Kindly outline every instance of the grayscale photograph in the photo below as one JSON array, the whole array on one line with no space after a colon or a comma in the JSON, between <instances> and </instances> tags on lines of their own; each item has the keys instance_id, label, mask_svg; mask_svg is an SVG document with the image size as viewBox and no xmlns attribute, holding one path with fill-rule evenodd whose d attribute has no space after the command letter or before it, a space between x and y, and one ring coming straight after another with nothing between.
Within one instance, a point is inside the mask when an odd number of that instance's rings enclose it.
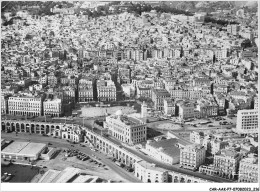
<instances>
[{"instance_id":1,"label":"grayscale photograph","mask_svg":"<svg viewBox=\"0 0 260 192\"><path fill-rule=\"evenodd\" d=\"M241 183L252 183L247 190L259 191L258 176L258 1L1 1L1 185L18 183L170 183L174 184L189 183L228 183L232 186ZM216 188L206 188L212 191L221 191Z\"/></svg>"}]
</instances>

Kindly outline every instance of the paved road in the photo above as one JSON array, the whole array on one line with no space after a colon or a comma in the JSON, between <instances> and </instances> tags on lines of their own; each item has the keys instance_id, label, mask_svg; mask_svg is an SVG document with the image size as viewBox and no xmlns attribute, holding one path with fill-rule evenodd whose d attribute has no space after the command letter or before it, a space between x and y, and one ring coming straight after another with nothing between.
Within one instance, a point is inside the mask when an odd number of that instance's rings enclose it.
<instances>
[{"instance_id":1,"label":"paved road","mask_svg":"<svg viewBox=\"0 0 260 192\"><path fill-rule=\"evenodd\" d=\"M186 169L180 168L177 166L173 166L165 164L155 159L150 157L151 156L146 155L132 147L126 147L126 145L123 145L118 141L112 137L107 137L107 139L114 143L118 144L116 145L121 145L121 147L134 154L144 160L150 163L153 163L159 166L160 167L165 168L165 169L181 173L204 179L211 181L220 182L233 182L229 180L226 180L228 179L213 176L205 175L198 172L194 172Z\"/></svg>"},{"instance_id":2,"label":"paved road","mask_svg":"<svg viewBox=\"0 0 260 192\"><path fill-rule=\"evenodd\" d=\"M130 182L134 183L138 183L142 182L138 179L132 174L123 169L124 168L119 167L106 156L104 154L92 151L91 151L89 147L82 147L78 144L74 144L74 148L66 141L61 139L49 137L45 137L37 135L21 134L20 132L17 137L14 133L6 133L2 132L1 134L1 138L7 139L18 140L23 140L35 142L40 142L47 143L49 142L53 144L51 145L55 147L77 149L82 152L87 154L87 155L91 156L92 154L101 159L100 161L104 164L108 166L112 170L122 177Z\"/></svg>"},{"instance_id":3,"label":"paved road","mask_svg":"<svg viewBox=\"0 0 260 192\"><path fill-rule=\"evenodd\" d=\"M198 172L195 172L175 166L168 165L154 159L146 155L141 152L140 152L135 149L131 148L127 148L123 146L125 148L130 152L138 156L144 160L150 163L153 163L165 169L181 173L196 177L197 177L211 181L218 182L227 182L229 183L233 181L228 180L223 178L206 175L204 175Z\"/></svg>"},{"instance_id":4,"label":"paved road","mask_svg":"<svg viewBox=\"0 0 260 192\"><path fill-rule=\"evenodd\" d=\"M147 161L148 162L153 163L163 168L185 174L197 177L208 180L218 182L233 182L229 180L223 178L206 175L201 174L197 172L195 172L185 169L180 168L165 164L150 157L145 155L142 153L134 149L123 146L121 146L130 152L134 154L142 159ZM44 138L43 142L49 142L47 141L56 142L56 140L52 141L48 139L54 139L54 138L38 136L40 142L41 137L42 138ZM91 129L92 127L91 123L88 120L88 123L86 123L87 121L86 120L84 124L86 128ZM117 173L118 169L122 170L122 169L118 167L113 163L113 170L117 170L115 172L122 176L122 174ZM116 144L120 145L121 143L112 138L107 138L111 141ZM99 134L100 134L100 130L96 129L94 129L95 132ZM60 139L57 140L61 140L63 143L68 145L69 144L65 141ZM29 139L34 135L30 135L31 136L27 138ZM125 171L128 175L130 175L129 173ZM93 152L89 150L92 154ZM8 135L11 134L13 133L9 133ZM98 155L101 153L97 153Z\"/></svg>"}]
</instances>

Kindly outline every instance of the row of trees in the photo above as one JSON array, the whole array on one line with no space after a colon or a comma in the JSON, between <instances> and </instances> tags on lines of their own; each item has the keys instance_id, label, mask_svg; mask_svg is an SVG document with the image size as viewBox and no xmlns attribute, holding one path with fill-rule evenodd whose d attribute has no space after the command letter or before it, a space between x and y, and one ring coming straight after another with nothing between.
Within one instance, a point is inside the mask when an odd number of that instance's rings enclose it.
<instances>
[{"instance_id":1,"label":"row of trees","mask_svg":"<svg viewBox=\"0 0 260 192\"><path fill-rule=\"evenodd\" d=\"M239 24L237 23L238 22L225 20L215 19L211 17L207 16L205 17L205 21L203 22L208 23L214 23L224 26L224 25L233 24Z\"/></svg>"},{"instance_id":2,"label":"row of trees","mask_svg":"<svg viewBox=\"0 0 260 192\"><path fill-rule=\"evenodd\" d=\"M139 4L131 4L133 5L129 8L128 12L134 12L141 16L142 12L150 12L151 10L155 10L159 13L164 13L179 14L183 14L188 16L192 16L194 14L192 13L187 11L181 10L168 6L164 4L160 6L152 7L152 6L147 4L143 5Z\"/></svg>"}]
</instances>

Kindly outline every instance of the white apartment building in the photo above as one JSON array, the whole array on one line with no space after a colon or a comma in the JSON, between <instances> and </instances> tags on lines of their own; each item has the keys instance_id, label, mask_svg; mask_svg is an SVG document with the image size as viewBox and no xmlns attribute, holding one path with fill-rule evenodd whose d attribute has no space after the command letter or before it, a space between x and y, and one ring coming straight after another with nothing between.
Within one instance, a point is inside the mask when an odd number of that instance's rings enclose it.
<instances>
[{"instance_id":1,"label":"white apartment building","mask_svg":"<svg viewBox=\"0 0 260 192\"><path fill-rule=\"evenodd\" d=\"M188 145L182 148L181 147L180 154L180 166L189 169L196 170L201 165L205 162L206 154L206 150L203 145L197 144L190 144L192 145Z\"/></svg>"},{"instance_id":2,"label":"white apartment building","mask_svg":"<svg viewBox=\"0 0 260 192\"><path fill-rule=\"evenodd\" d=\"M5 95L1 95L1 113L2 115L7 113L8 106L7 105L8 101L6 96Z\"/></svg>"},{"instance_id":3,"label":"white apartment building","mask_svg":"<svg viewBox=\"0 0 260 192\"><path fill-rule=\"evenodd\" d=\"M104 127L107 128L112 136L121 141L127 143L131 145L145 141L146 141L147 135L147 129L146 124L142 121L136 118L127 116L123 114L121 110L119 110L113 115L106 117L106 121L104 123Z\"/></svg>"},{"instance_id":4,"label":"white apartment building","mask_svg":"<svg viewBox=\"0 0 260 192\"><path fill-rule=\"evenodd\" d=\"M146 183L164 183L168 182L168 171L162 168L158 167L157 168L155 164L151 164L143 160L140 161L135 163L135 177L139 178L142 181Z\"/></svg>"},{"instance_id":5,"label":"white apartment building","mask_svg":"<svg viewBox=\"0 0 260 192\"><path fill-rule=\"evenodd\" d=\"M245 183L258 183L258 158L254 157L245 157L247 158L242 159L239 164L239 178L238 182Z\"/></svg>"},{"instance_id":6,"label":"white apartment building","mask_svg":"<svg viewBox=\"0 0 260 192\"><path fill-rule=\"evenodd\" d=\"M49 115L59 117L61 116L63 112L62 103L61 99L60 99L56 97L51 96L53 95L48 95L48 96L43 103L43 109L44 115Z\"/></svg>"},{"instance_id":7,"label":"white apartment building","mask_svg":"<svg viewBox=\"0 0 260 192\"><path fill-rule=\"evenodd\" d=\"M93 83L92 81L87 79L88 78L83 78L79 80L78 91L78 101L81 102L86 102L93 101L94 97L93 92Z\"/></svg>"},{"instance_id":8,"label":"white apartment building","mask_svg":"<svg viewBox=\"0 0 260 192\"><path fill-rule=\"evenodd\" d=\"M148 154L150 156L164 163L170 164L171 165L179 163L180 151L181 150L177 147L178 143L178 141L176 138L173 138L169 139L165 139L158 141L150 141L152 140L147 141L146 146L146 151Z\"/></svg>"},{"instance_id":9,"label":"white apartment building","mask_svg":"<svg viewBox=\"0 0 260 192\"><path fill-rule=\"evenodd\" d=\"M254 99L254 110L258 110L258 94Z\"/></svg>"},{"instance_id":10,"label":"white apartment building","mask_svg":"<svg viewBox=\"0 0 260 192\"><path fill-rule=\"evenodd\" d=\"M111 80L98 80L97 83L97 93L98 101L116 101L116 87L113 81Z\"/></svg>"},{"instance_id":11,"label":"white apartment building","mask_svg":"<svg viewBox=\"0 0 260 192\"><path fill-rule=\"evenodd\" d=\"M237 122L236 131L240 134L249 134L258 133L258 110L239 110L237 114Z\"/></svg>"},{"instance_id":12,"label":"white apartment building","mask_svg":"<svg viewBox=\"0 0 260 192\"><path fill-rule=\"evenodd\" d=\"M33 97L35 96L18 96L16 97L10 97L8 101L8 106L9 114L14 115L21 115L34 116L38 116L42 115L42 111L43 97L41 96Z\"/></svg>"},{"instance_id":13,"label":"white apartment building","mask_svg":"<svg viewBox=\"0 0 260 192\"><path fill-rule=\"evenodd\" d=\"M182 102L184 103L179 104L179 118L182 119L194 118L194 104L190 103L186 103Z\"/></svg>"},{"instance_id":14,"label":"white apartment building","mask_svg":"<svg viewBox=\"0 0 260 192\"><path fill-rule=\"evenodd\" d=\"M175 104L173 100L168 98L165 98L164 101L164 114L169 115L174 115L175 113Z\"/></svg>"}]
</instances>

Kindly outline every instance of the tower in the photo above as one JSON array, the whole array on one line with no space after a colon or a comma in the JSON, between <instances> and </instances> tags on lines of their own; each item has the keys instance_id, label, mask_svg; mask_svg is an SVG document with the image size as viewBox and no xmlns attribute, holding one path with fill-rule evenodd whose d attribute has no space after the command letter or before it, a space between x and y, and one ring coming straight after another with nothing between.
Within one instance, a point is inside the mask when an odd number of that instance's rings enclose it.
<instances>
[{"instance_id":1,"label":"tower","mask_svg":"<svg viewBox=\"0 0 260 192\"><path fill-rule=\"evenodd\" d=\"M141 106L141 118L146 118L147 116L147 104L145 102L144 100Z\"/></svg>"}]
</instances>

